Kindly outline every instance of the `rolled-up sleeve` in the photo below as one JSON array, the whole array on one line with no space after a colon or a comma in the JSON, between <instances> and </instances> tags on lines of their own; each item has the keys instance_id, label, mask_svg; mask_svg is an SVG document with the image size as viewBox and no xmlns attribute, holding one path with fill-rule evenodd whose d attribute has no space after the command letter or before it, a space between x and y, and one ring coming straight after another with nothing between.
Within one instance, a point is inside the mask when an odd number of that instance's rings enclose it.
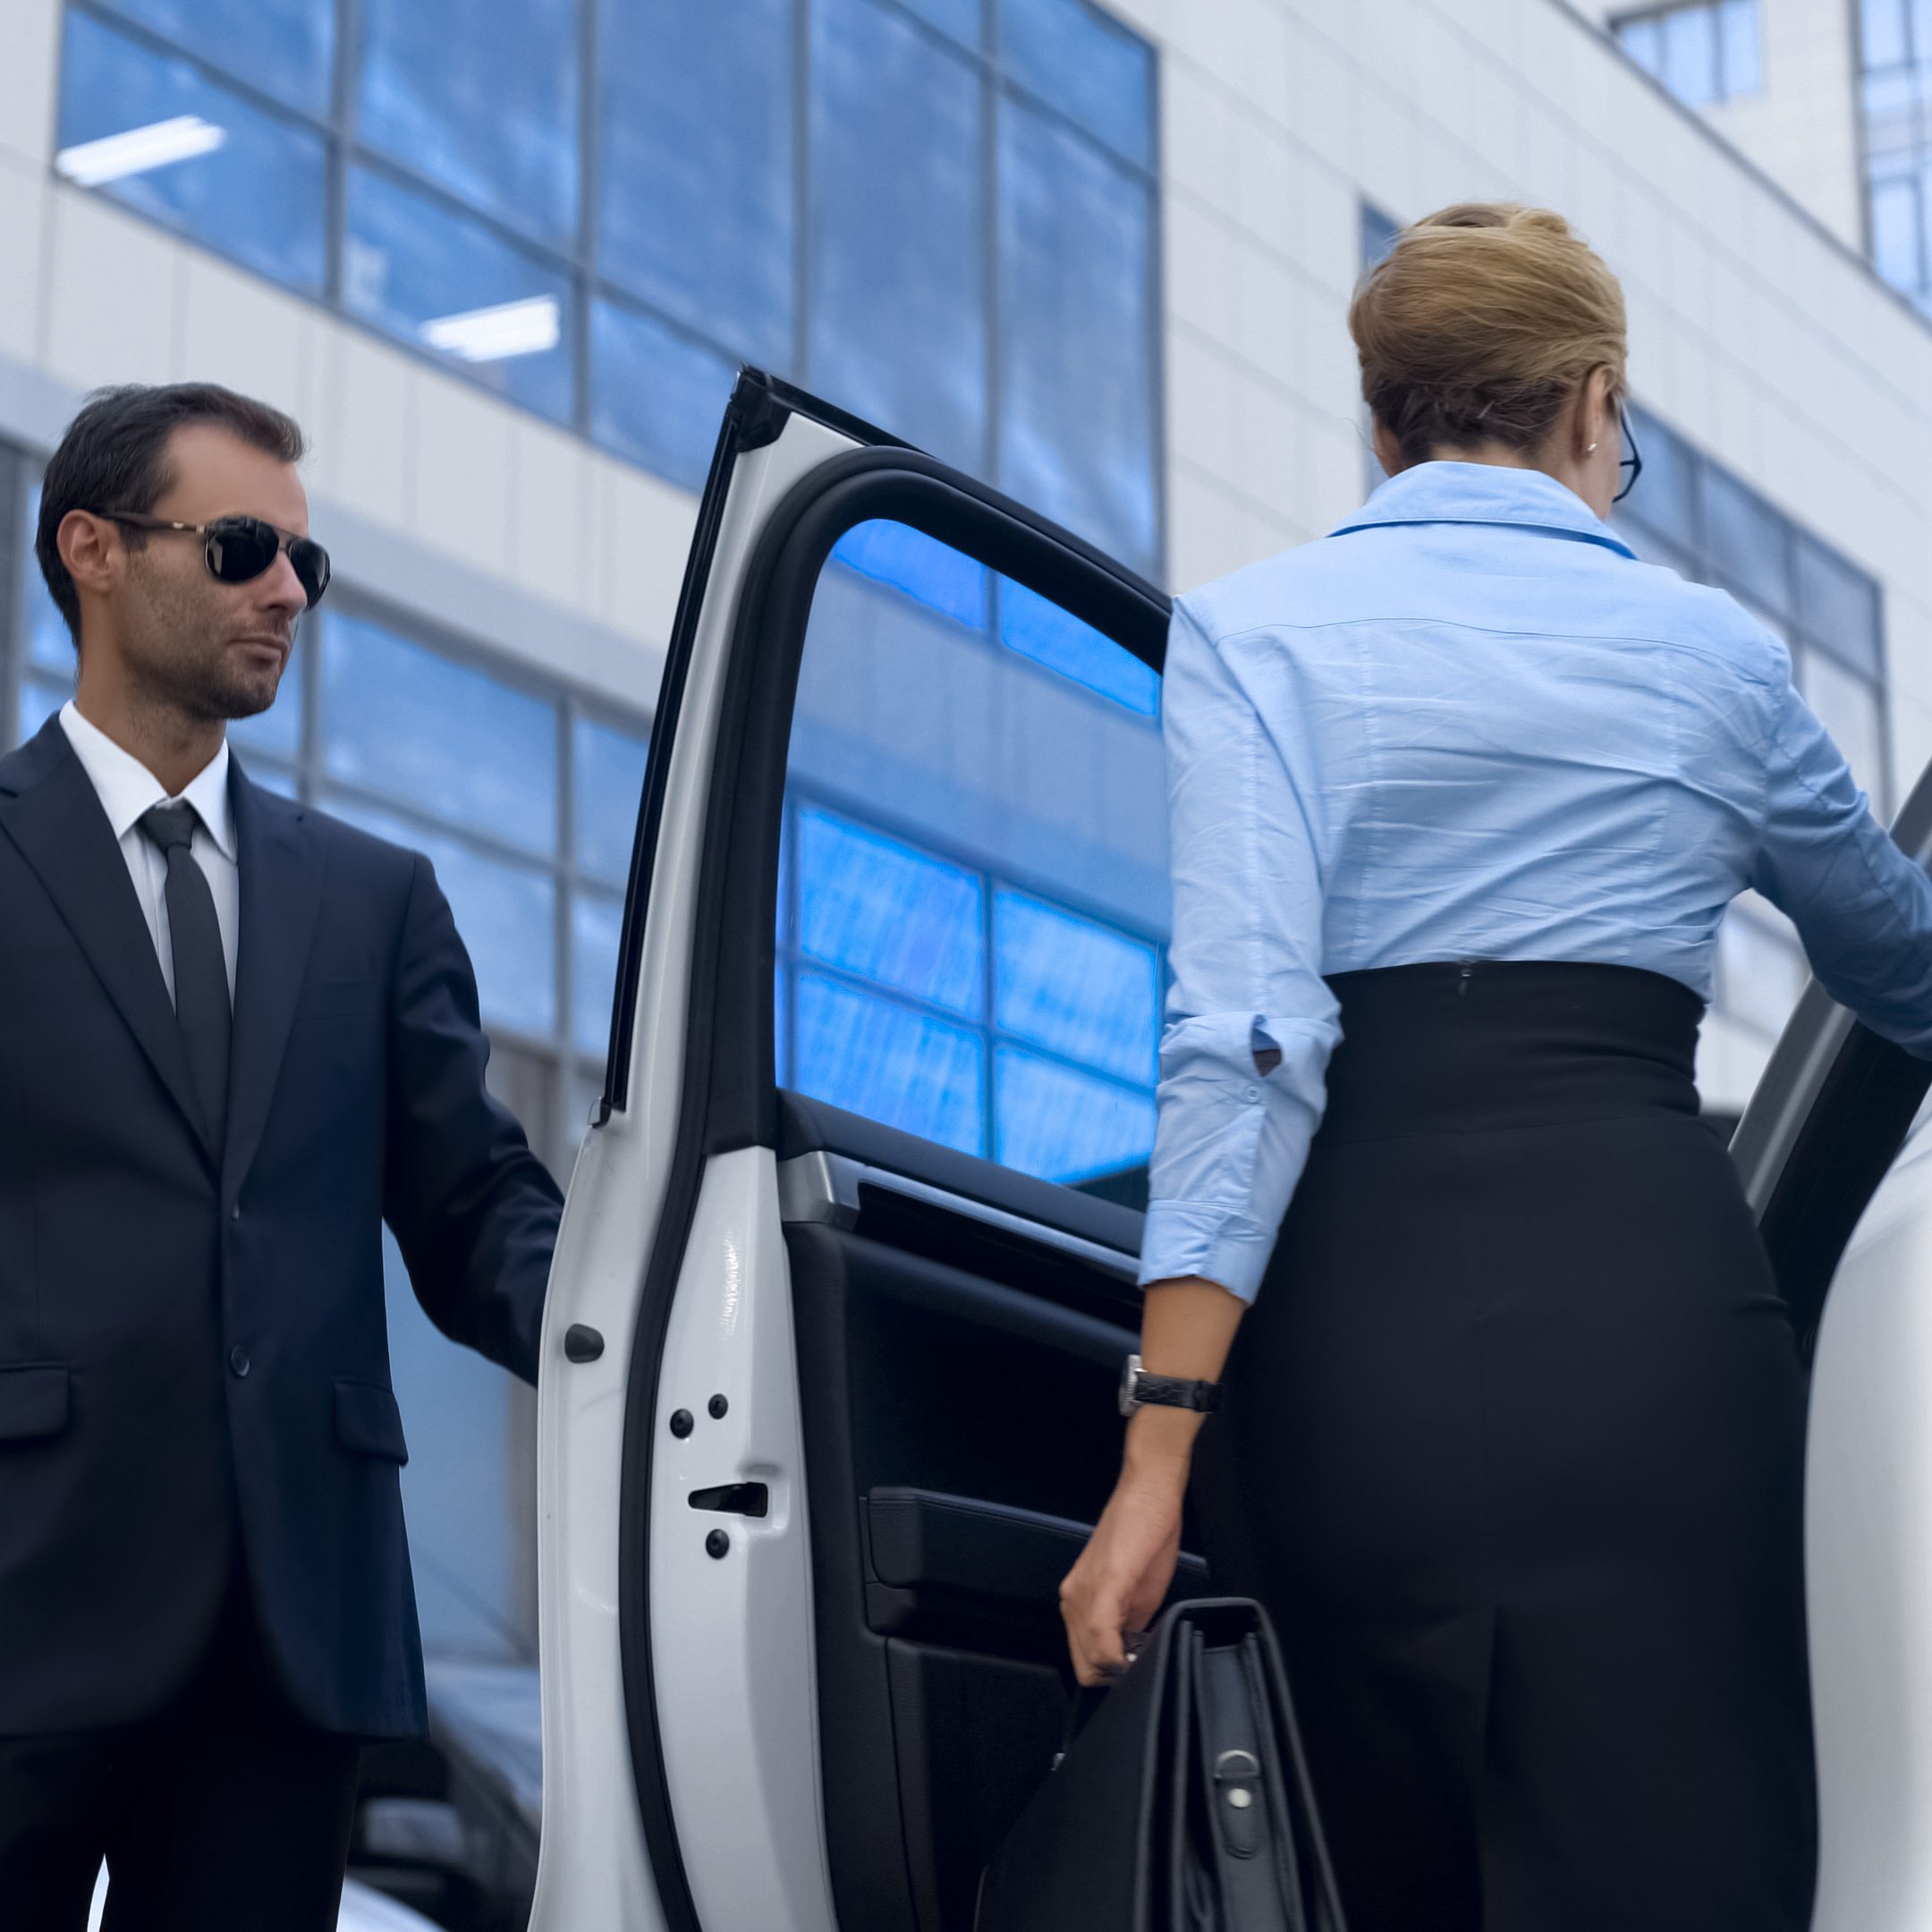
<instances>
[{"instance_id":1,"label":"rolled-up sleeve","mask_svg":"<svg viewBox=\"0 0 1932 1932\"><path fill-rule=\"evenodd\" d=\"M1326 1062L1341 1037L1337 1003L1321 976L1322 892L1318 820L1241 681L1182 599L1174 607L1165 677L1163 722L1168 768L1173 892L1172 982L1160 1053L1157 1125L1140 1276L1143 1284L1198 1275L1248 1301L1253 1299L1324 1108Z\"/></svg>"},{"instance_id":2,"label":"rolled-up sleeve","mask_svg":"<svg viewBox=\"0 0 1932 1932\"><path fill-rule=\"evenodd\" d=\"M1816 976L1830 994L1875 1031L1920 1057L1932 1058L1932 881L1877 822L1842 753L1790 682L1788 657L1780 646L1767 699L1766 810L1751 883L1794 921Z\"/></svg>"}]
</instances>

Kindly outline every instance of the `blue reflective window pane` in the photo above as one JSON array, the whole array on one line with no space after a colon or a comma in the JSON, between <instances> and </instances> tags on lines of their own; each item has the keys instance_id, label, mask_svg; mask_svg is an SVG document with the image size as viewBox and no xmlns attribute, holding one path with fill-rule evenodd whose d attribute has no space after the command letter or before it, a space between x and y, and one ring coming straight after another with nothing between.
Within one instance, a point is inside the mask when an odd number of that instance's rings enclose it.
<instances>
[{"instance_id":1,"label":"blue reflective window pane","mask_svg":"<svg viewBox=\"0 0 1932 1932\"><path fill-rule=\"evenodd\" d=\"M362 55L357 130L362 141L403 162L466 201L496 213L555 245L575 242L580 156L578 34L576 0L521 0L510 8L491 0L363 0Z\"/></svg>"},{"instance_id":2,"label":"blue reflective window pane","mask_svg":"<svg viewBox=\"0 0 1932 1932\"><path fill-rule=\"evenodd\" d=\"M1698 540L1696 462L1682 441L1656 419L1640 409L1631 408L1628 414L1644 462L1641 475L1629 497L1617 507L1617 515L1633 518L1657 536L1677 546L1694 547Z\"/></svg>"},{"instance_id":3,"label":"blue reflective window pane","mask_svg":"<svg viewBox=\"0 0 1932 1932\"><path fill-rule=\"evenodd\" d=\"M293 801L299 796L299 784L295 773L287 767L273 762L250 758L247 763L247 775L256 785Z\"/></svg>"},{"instance_id":4,"label":"blue reflective window pane","mask_svg":"<svg viewBox=\"0 0 1932 1932\"><path fill-rule=\"evenodd\" d=\"M1080 1182L1146 1161L1153 1146L1156 1114L1152 1093L1130 1089L1004 1044L996 1054L996 1158L1003 1165L1061 1183Z\"/></svg>"},{"instance_id":5,"label":"blue reflective window pane","mask_svg":"<svg viewBox=\"0 0 1932 1932\"><path fill-rule=\"evenodd\" d=\"M588 872L619 885L627 881L648 754L648 740L580 716L573 725L574 810L577 863Z\"/></svg>"},{"instance_id":6,"label":"blue reflective window pane","mask_svg":"<svg viewBox=\"0 0 1932 1932\"><path fill-rule=\"evenodd\" d=\"M579 1052L602 1060L607 1054L623 911L623 899L579 892L572 902L572 1042Z\"/></svg>"},{"instance_id":7,"label":"blue reflective window pane","mask_svg":"<svg viewBox=\"0 0 1932 1932\"><path fill-rule=\"evenodd\" d=\"M1909 57L1907 0L1861 0L1857 10L1860 23L1863 64L1868 68L1878 68L1900 64Z\"/></svg>"},{"instance_id":8,"label":"blue reflective window pane","mask_svg":"<svg viewBox=\"0 0 1932 1932\"><path fill-rule=\"evenodd\" d=\"M534 410L567 420L572 409L572 290L567 275L503 240L484 224L458 215L369 169L350 172L343 261L343 299L349 309L415 346L434 352L467 374Z\"/></svg>"},{"instance_id":9,"label":"blue reflective window pane","mask_svg":"<svg viewBox=\"0 0 1932 1932\"><path fill-rule=\"evenodd\" d=\"M792 0L597 0L602 204L597 214L601 272L691 327L716 337L752 361L776 368L791 361L792 319L794 127Z\"/></svg>"},{"instance_id":10,"label":"blue reflective window pane","mask_svg":"<svg viewBox=\"0 0 1932 1932\"><path fill-rule=\"evenodd\" d=\"M1663 78L1663 42L1660 24L1654 16L1622 23L1616 30L1619 43L1631 60L1655 77Z\"/></svg>"},{"instance_id":11,"label":"blue reflective window pane","mask_svg":"<svg viewBox=\"0 0 1932 1932\"><path fill-rule=\"evenodd\" d=\"M960 552L908 526L884 520L858 524L842 537L832 553L835 559L867 577L904 591L936 611L974 629L986 624L987 574L984 566Z\"/></svg>"},{"instance_id":12,"label":"blue reflective window pane","mask_svg":"<svg viewBox=\"0 0 1932 1932\"><path fill-rule=\"evenodd\" d=\"M33 549L40 506L40 491L37 485L31 489L21 537L21 554L25 598L26 654L29 664L70 678L73 675L77 660L72 638L47 588Z\"/></svg>"},{"instance_id":13,"label":"blue reflective window pane","mask_svg":"<svg viewBox=\"0 0 1932 1932\"><path fill-rule=\"evenodd\" d=\"M1159 1000L1157 955L1154 946L1020 893L1001 887L995 896L996 1016L1000 1029L1131 1080L1151 1082L1156 1078Z\"/></svg>"},{"instance_id":14,"label":"blue reflective window pane","mask_svg":"<svg viewBox=\"0 0 1932 1932\"><path fill-rule=\"evenodd\" d=\"M974 1017L984 1010L984 948L981 882L978 875L945 863L902 843L815 808L802 808L797 816L801 948L815 957L892 988Z\"/></svg>"},{"instance_id":15,"label":"blue reflective window pane","mask_svg":"<svg viewBox=\"0 0 1932 1932\"><path fill-rule=\"evenodd\" d=\"M73 694L71 686L65 688L37 679L23 681L20 689L17 740L22 742L35 735Z\"/></svg>"},{"instance_id":16,"label":"blue reflective window pane","mask_svg":"<svg viewBox=\"0 0 1932 1932\"><path fill-rule=\"evenodd\" d=\"M302 674L300 656L292 657L284 673L275 699L270 708L251 717L231 720L227 734L233 746L243 753L259 753L276 758L293 760L300 756L301 745ZM298 645L298 652L308 644L309 633L304 630ZM251 758L249 767L252 775L255 767Z\"/></svg>"},{"instance_id":17,"label":"blue reflective window pane","mask_svg":"<svg viewBox=\"0 0 1932 1932\"><path fill-rule=\"evenodd\" d=\"M1781 616L1789 615L1792 607L1783 518L1715 464L1703 468L1701 493L1706 544L1714 564L1733 588L1753 597Z\"/></svg>"},{"instance_id":18,"label":"blue reflective window pane","mask_svg":"<svg viewBox=\"0 0 1932 1932\"><path fill-rule=\"evenodd\" d=\"M1882 676L1881 629L1877 586L1873 580L1822 544L1801 532L1795 540L1800 618L1813 638L1840 660L1876 680Z\"/></svg>"},{"instance_id":19,"label":"blue reflective window pane","mask_svg":"<svg viewBox=\"0 0 1932 1932\"><path fill-rule=\"evenodd\" d=\"M402 800L445 820L486 832L510 844L548 855L556 847L556 713L554 706L398 639L366 621L335 613L323 637L324 767L331 777Z\"/></svg>"},{"instance_id":20,"label":"blue reflective window pane","mask_svg":"<svg viewBox=\"0 0 1932 1932\"><path fill-rule=\"evenodd\" d=\"M1757 0L1722 0L1718 19L1722 90L1726 97L1756 92L1761 83Z\"/></svg>"},{"instance_id":21,"label":"blue reflective window pane","mask_svg":"<svg viewBox=\"0 0 1932 1932\"><path fill-rule=\"evenodd\" d=\"M903 0L908 9L967 47L979 49L983 40L982 0Z\"/></svg>"},{"instance_id":22,"label":"blue reflective window pane","mask_svg":"<svg viewBox=\"0 0 1932 1932\"><path fill-rule=\"evenodd\" d=\"M1003 641L1010 648L1133 710L1152 716L1157 710L1160 681L1157 674L1120 645L1053 603L1013 581L1000 580L1000 630Z\"/></svg>"},{"instance_id":23,"label":"blue reflective window pane","mask_svg":"<svg viewBox=\"0 0 1932 1932\"><path fill-rule=\"evenodd\" d=\"M1072 133L1022 107L1006 102L1000 115L1002 339L1006 378L1003 407L1001 483L1011 492L1137 568L1153 572L1156 546L1153 441L1153 335L1147 304L1152 214L1146 186Z\"/></svg>"},{"instance_id":24,"label":"blue reflective window pane","mask_svg":"<svg viewBox=\"0 0 1932 1932\"><path fill-rule=\"evenodd\" d=\"M963 1151L979 1153L983 1148L984 1078L980 1036L973 1030L952 1024L806 971L798 975L795 1089L886 1124Z\"/></svg>"},{"instance_id":25,"label":"blue reflective window pane","mask_svg":"<svg viewBox=\"0 0 1932 1932\"><path fill-rule=\"evenodd\" d=\"M704 483L734 379L734 365L674 330L631 308L600 299L592 304L591 428L599 442L693 491Z\"/></svg>"},{"instance_id":26,"label":"blue reflective window pane","mask_svg":"<svg viewBox=\"0 0 1932 1932\"><path fill-rule=\"evenodd\" d=\"M1924 276L1918 187L1909 177L1872 183L1870 214L1874 266L1889 284L1909 291L1917 287Z\"/></svg>"},{"instance_id":27,"label":"blue reflective window pane","mask_svg":"<svg viewBox=\"0 0 1932 1932\"><path fill-rule=\"evenodd\" d=\"M1000 0L1001 51L1010 74L1094 136L1138 165L1152 165L1152 52L1147 43L1083 0Z\"/></svg>"},{"instance_id":28,"label":"blue reflective window pane","mask_svg":"<svg viewBox=\"0 0 1932 1932\"><path fill-rule=\"evenodd\" d=\"M1391 251L1400 233L1400 226L1394 219L1365 201L1360 208L1360 242L1362 267L1366 269L1377 264Z\"/></svg>"},{"instance_id":29,"label":"blue reflective window pane","mask_svg":"<svg viewBox=\"0 0 1932 1932\"><path fill-rule=\"evenodd\" d=\"M309 293L321 294L326 275L326 160L320 138L249 106L182 61L159 57L85 14L70 11L66 17L57 171L193 236L264 275Z\"/></svg>"},{"instance_id":30,"label":"blue reflective window pane","mask_svg":"<svg viewBox=\"0 0 1932 1932\"><path fill-rule=\"evenodd\" d=\"M475 970L484 1021L541 1037L554 1033L556 1022L555 970L555 886L547 872L488 858L454 837L425 830L408 820L348 798L330 796L322 801L326 811L381 838L424 854L430 860Z\"/></svg>"},{"instance_id":31,"label":"blue reflective window pane","mask_svg":"<svg viewBox=\"0 0 1932 1932\"><path fill-rule=\"evenodd\" d=\"M336 0L111 0L116 11L148 26L259 89L320 117L328 114L335 33Z\"/></svg>"},{"instance_id":32,"label":"blue reflective window pane","mask_svg":"<svg viewBox=\"0 0 1932 1932\"><path fill-rule=\"evenodd\" d=\"M985 273L981 257L981 81L978 65L874 0L818 0L812 43L810 377L814 390L894 433L970 470L984 467L986 437Z\"/></svg>"},{"instance_id":33,"label":"blue reflective window pane","mask_svg":"<svg viewBox=\"0 0 1932 1932\"><path fill-rule=\"evenodd\" d=\"M1678 7L1662 16L1662 72L1665 84L1682 100L1692 106L1707 104L1716 97L1717 42L1714 8L1705 4Z\"/></svg>"}]
</instances>

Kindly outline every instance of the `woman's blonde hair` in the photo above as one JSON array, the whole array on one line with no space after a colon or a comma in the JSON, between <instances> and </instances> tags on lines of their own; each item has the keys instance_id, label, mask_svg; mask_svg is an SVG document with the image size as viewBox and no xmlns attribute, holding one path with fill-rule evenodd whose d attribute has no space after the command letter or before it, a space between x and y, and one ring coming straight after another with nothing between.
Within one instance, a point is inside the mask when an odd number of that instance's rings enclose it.
<instances>
[{"instance_id":1,"label":"woman's blonde hair","mask_svg":"<svg viewBox=\"0 0 1932 1932\"><path fill-rule=\"evenodd\" d=\"M1490 439L1526 452L1546 443L1567 402L1595 370L1607 367L1621 394L1626 365L1626 317L1621 285L1603 260L1553 211L1505 203L1473 203L1445 208L1403 230L1387 256L1364 275L1352 302L1348 323L1360 358L1363 394L1375 416L1395 436L1405 462L1425 462L1437 446L1467 446Z\"/></svg>"}]
</instances>

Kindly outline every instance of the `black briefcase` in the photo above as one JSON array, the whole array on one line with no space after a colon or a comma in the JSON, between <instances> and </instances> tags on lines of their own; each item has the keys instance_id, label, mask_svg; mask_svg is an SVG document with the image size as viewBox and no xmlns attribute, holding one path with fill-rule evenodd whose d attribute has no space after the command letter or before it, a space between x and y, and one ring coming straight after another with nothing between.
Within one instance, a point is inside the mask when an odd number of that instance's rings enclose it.
<instances>
[{"instance_id":1,"label":"black briefcase","mask_svg":"<svg viewBox=\"0 0 1932 1932\"><path fill-rule=\"evenodd\" d=\"M1106 1690L983 1873L974 1932L1344 1932L1343 1922L1274 1634L1262 1606L1248 1598L1179 1601L1162 1614L1127 1674Z\"/></svg>"}]
</instances>

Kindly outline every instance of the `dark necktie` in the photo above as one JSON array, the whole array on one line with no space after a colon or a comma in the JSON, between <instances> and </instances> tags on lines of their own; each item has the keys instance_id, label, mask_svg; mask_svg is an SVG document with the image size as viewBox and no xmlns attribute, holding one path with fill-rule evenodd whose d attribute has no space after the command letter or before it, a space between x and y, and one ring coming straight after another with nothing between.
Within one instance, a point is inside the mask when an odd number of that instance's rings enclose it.
<instances>
[{"instance_id":1,"label":"dark necktie","mask_svg":"<svg viewBox=\"0 0 1932 1932\"><path fill-rule=\"evenodd\" d=\"M232 1007L222 937L210 885L190 849L197 818L193 806L185 803L155 806L140 818L140 830L165 855L167 869L165 893L171 932L176 1015L187 1048L191 1077L214 1147L224 1145L232 1027Z\"/></svg>"}]
</instances>

